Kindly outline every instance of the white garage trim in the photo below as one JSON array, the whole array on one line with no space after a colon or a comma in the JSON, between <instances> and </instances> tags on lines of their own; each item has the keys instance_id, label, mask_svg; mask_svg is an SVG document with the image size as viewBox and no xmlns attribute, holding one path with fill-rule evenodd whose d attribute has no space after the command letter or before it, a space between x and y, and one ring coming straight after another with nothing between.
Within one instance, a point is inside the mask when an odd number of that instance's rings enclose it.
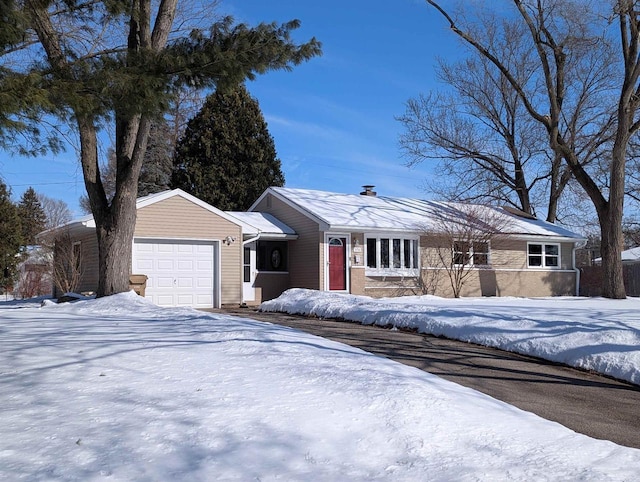
<instances>
[{"instance_id":1,"label":"white garage trim","mask_svg":"<svg viewBox=\"0 0 640 482\"><path fill-rule=\"evenodd\" d=\"M132 274L146 274L148 278L145 297L149 299L160 306L190 306L196 308L221 308L221 252L219 240L199 239L135 237L133 243Z\"/></svg>"}]
</instances>

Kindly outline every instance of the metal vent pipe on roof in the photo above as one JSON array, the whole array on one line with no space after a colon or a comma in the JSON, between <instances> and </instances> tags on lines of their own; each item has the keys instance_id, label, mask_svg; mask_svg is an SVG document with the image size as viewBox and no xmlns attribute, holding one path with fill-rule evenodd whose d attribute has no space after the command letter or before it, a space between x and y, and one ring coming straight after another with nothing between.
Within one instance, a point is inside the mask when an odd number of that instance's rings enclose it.
<instances>
[{"instance_id":1,"label":"metal vent pipe on roof","mask_svg":"<svg viewBox=\"0 0 640 482\"><path fill-rule=\"evenodd\" d=\"M364 191L360 193L361 195L368 196L376 196L377 194L377 192L373 191L374 185L364 185L362 186L364 190Z\"/></svg>"}]
</instances>

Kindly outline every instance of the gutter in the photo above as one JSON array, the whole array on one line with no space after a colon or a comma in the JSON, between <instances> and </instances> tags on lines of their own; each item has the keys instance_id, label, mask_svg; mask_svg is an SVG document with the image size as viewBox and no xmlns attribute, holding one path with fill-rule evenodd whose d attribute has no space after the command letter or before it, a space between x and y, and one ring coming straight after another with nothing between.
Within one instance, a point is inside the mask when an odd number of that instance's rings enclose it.
<instances>
[{"instance_id":1,"label":"gutter","mask_svg":"<svg viewBox=\"0 0 640 482\"><path fill-rule=\"evenodd\" d=\"M261 238L262 234L263 233L258 233L255 237L244 240L242 243L243 246L252 242L256 241Z\"/></svg>"}]
</instances>

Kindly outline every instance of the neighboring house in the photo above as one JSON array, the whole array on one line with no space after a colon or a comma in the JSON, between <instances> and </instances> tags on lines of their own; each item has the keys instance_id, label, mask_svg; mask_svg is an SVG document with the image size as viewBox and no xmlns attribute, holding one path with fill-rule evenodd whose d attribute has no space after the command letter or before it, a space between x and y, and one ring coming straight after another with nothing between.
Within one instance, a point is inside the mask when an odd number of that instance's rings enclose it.
<instances>
[{"instance_id":1,"label":"neighboring house","mask_svg":"<svg viewBox=\"0 0 640 482\"><path fill-rule=\"evenodd\" d=\"M464 266L469 273L461 294L465 296L543 296L576 294L579 278L574 259L576 245L584 238L559 227L506 209L477 206L478 213L500 219L504 227L498 235L478 242L454 239L447 244L445 258L433 256L443 241L438 233L444 222L458 219L469 205L377 196L368 186L360 196L311 190L272 187L267 189L247 212L224 212L178 189L148 196L137 200L137 220L134 234L132 273L148 276L145 296L162 306L218 307L223 304L255 304L276 297L288 288L297 287L379 297L429 293L451 297L452 290L442 263L446 257ZM83 273L78 292L94 291L97 287L97 246L94 220L90 216L65 226L82 255Z\"/></svg>"},{"instance_id":2,"label":"neighboring house","mask_svg":"<svg viewBox=\"0 0 640 482\"><path fill-rule=\"evenodd\" d=\"M623 264L635 264L640 263L640 247L634 247L621 252L621 258ZM595 265L602 265L602 258L598 257L593 261Z\"/></svg>"},{"instance_id":3,"label":"neighboring house","mask_svg":"<svg viewBox=\"0 0 640 482\"><path fill-rule=\"evenodd\" d=\"M44 247L40 246L27 246L24 254L25 256L23 260L17 267L18 275L16 283L14 287L14 295L19 298L29 298L37 296L50 296L52 292L52 280L51 275L52 253Z\"/></svg>"},{"instance_id":4,"label":"neighboring house","mask_svg":"<svg viewBox=\"0 0 640 482\"><path fill-rule=\"evenodd\" d=\"M621 256L623 267L623 280L627 296L632 296L636 297L640 296L640 246L622 251ZM602 258L594 258L592 266L586 266L581 268L581 277L580 296L602 296L602 283L604 275L602 265Z\"/></svg>"}]
</instances>

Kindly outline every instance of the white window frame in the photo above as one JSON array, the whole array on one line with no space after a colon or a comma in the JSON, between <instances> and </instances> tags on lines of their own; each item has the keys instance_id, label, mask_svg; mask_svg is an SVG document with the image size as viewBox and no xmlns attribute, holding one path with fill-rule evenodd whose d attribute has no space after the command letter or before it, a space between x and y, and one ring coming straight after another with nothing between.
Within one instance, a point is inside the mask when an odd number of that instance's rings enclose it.
<instances>
[{"instance_id":1,"label":"white window frame","mask_svg":"<svg viewBox=\"0 0 640 482\"><path fill-rule=\"evenodd\" d=\"M532 269L547 269L558 270L562 269L561 259L562 251L561 243L549 242L528 242L526 255L527 259L527 268ZM539 256L541 259L541 265L531 265L530 260L530 256ZM530 247L533 245L541 246L541 254L530 254ZM557 258L557 265L547 265L546 258L552 256ZM557 248L557 254L547 254L546 251L548 246L553 246Z\"/></svg>"},{"instance_id":2,"label":"white window frame","mask_svg":"<svg viewBox=\"0 0 640 482\"><path fill-rule=\"evenodd\" d=\"M365 234L364 247L365 274L369 276L418 276L420 272L420 240L419 236L410 236L399 234ZM389 241L389 267L381 267L382 262L381 247L383 238ZM376 267L369 267L369 239L375 239L376 259L375 261ZM400 256L399 263L400 267L394 267L394 257L393 248L394 240L400 240L399 252ZM410 268L406 268L405 249L404 250L405 241L410 241L409 260Z\"/></svg>"},{"instance_id":3,"label":"white window frame","mask_svg":"<svg viewBox=\"0 0 640 482\"><path fill-rule=\"evenodd\" d=\"M491 265L491 246L489 241L474 241L470 242L461 240L454 240L452 248L452 265L455 266L482 267L486 267ZM487 258L487 264L479 264L475 263L474 258L476 254L474 248L474 244L479 244L486 245L487 249L486 252L482 251L477 254L486 254ZM463 265L454 262L456 258L456 253L466 254L468 257L468 262ZM456 243L463 243L469 245L468 250L465 252L455 250Z\"/></svg>"}]
</instances>

